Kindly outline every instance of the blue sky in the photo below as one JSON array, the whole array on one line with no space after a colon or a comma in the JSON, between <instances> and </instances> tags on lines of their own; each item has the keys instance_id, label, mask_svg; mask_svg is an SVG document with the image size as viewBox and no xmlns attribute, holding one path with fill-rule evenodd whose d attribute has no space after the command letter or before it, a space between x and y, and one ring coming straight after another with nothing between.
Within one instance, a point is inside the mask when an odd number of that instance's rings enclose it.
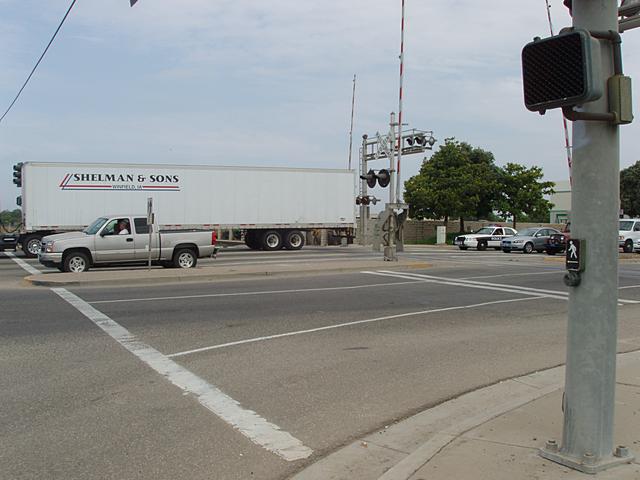
<instances>
[{"instance_id":1,"label":"blue sky","mask_svg":"<svg viewBox=\"0 0 640 480\"><path fill-rule=\"evenodd\" d=\"M20 161L121 162L347 168L352 79L357 74L354 160L361 135L387 131L390 111L397 111L400 27L400 1L382 1L206 0L142 0L132 9L127 0L79 0L27 88L0 127L0 209L13 209L18 191L11 182L13 164ZM548 180L568 179L560 113L554 110L543 117L526 111L521 98L520 48L534 37L548 35L545 0L496 0L487 3L474 0L406 0L404 119L412 128L431 130L440 141L452 136L493 152L499 165L511 162L542 166ZM70 4L70 0L0 0L0 110L5 111ZM640 28L624 34L625 74L640 79ZM640 161L639 122L622 128L621 167ZM556 31L571 22L561 0L550 0ZM403 158L403 180L416 173L423 157L418 155ZM636 94L633 110L640 111Z\"/></svg>"}]
</instances>

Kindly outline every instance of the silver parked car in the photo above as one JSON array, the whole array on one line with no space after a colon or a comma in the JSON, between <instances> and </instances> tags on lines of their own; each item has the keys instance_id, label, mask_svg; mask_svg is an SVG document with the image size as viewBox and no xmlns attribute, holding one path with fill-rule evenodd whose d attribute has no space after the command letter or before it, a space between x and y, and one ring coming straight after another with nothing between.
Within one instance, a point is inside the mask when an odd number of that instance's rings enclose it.
<instances>
[{"instance_id":1,"label":"silver parked car","mask_svg":"<svg viewBox=\"0 0 640 480\"><path fill-rule=\"evenodd\" d=\"M534 250L540 253L545 251L545 246L551 235L560 233L559 231L553 228L545 227L532 227L521 230L517 235L503 239L501 243L502 252L509 253L515 250L520 250L526 253L532 253Z\"/></svg>"}]
</instances>

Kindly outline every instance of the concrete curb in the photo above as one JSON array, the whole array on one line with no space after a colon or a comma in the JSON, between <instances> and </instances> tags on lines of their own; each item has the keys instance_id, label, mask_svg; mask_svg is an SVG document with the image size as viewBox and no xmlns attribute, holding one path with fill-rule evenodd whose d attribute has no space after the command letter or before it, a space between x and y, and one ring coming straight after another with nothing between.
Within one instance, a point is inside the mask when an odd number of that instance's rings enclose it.
<instances>
[{"instance_id":1,"label":"concrete curb","mask_svg":"<svg viewBox=\"0 0 640 480\"><path fill-rule=\"evenodd\" d=\"M290 480L407 480L455 440L468 431L523 406L560 390L564 385L565 366L559 366L508 380L465 394L424 411L396 424L373 433L322 459L293 476ZM618 355L618 366L640 364L640 350Z\"/></svg>"},{"instance_id":2,"label":"concrete curb","mask_svg":"<svg viewBox=\"0 0 640 480\"><path fill-rule=\"evenodd\" d=\"M312 262L286 265L267 265L262 267L258 265L226 267L224 265L184 270L153 269L149 271L143 270L130 270L92 271L78 274L68 273L55 273L32 275L23 278L27 283L35 286L52 287L81 286L118 286L218 281L234 279L271 276L297 276L354 272L367 269L388 268L391 264L381 260L327 262L320 264ZM401 260L392 264L394 269L404 270L430 268L430 264L419 261Z\"/></svg>"}]
</instances>

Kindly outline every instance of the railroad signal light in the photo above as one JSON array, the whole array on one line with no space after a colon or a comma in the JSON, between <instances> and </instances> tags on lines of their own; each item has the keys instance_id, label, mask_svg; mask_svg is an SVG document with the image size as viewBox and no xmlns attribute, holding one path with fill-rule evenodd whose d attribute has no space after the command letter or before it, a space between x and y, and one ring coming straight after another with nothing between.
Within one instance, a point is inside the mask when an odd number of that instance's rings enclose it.
<instances>
[{"instance_id":1,"label":"railroad signal light","mask_svg":"<svg viewBox=\"0 0 640 480\"><path fill-rule=\"evenodd\" d=\"M622 0L621 4L618 11L619 16L628 17L636 15L640 12L640 0Z\"/></svg>"},{"instance_id":2,"label":"railroad signal light","mask_svg":"<svg viewBox=\"0 0 640 480\"><path fill-rule=\"evenodd\" d=\"M597 81L601 77L600 72L599 44L586 30L574 29L557 35L543 39L536 38L522 49L522 61L524 102L528 110L543 113L548 109L579 105L596 100L602 96L603 92Z\"/></svg>"},{"instance_id":3,"label":"railroad signal light","mask_svg":"<svg viewBox=\"0 0 640 480\"><path fill-rule=\"evenodd\" d=\"M378 172L376 176L378 181L379 186L383 188L387 187L389 184L391 179L391 175L388 169L383 169Z\"/></svg>"},{"instance_id":4,"label":"railroad signal light","mask_svg":"<svg viewBox=\"0 0 640 480\"><path fill-rule=\"evenodd\" d=\"M377 173L371 168L366 175L360 175L360 178L366 181L369 188L374 188L377 182L380 187L384 188L388 186L391 179L391 175L389 170L385 169L380 169Z\"/></svg>"},{"instance_id":5,"label":"railroad signal light","mask_svg":"<svg viewBox=\"0 0 640 480\"><path fill-rule=\"evenodd\" d=\"M376 184L377 178L374 170L370 169L365 175L360 175L360 178L366 181L369 188L374 188Z\"/></svg>"},{"instance_id":6,"label":"railroad signal light","mask_svg":"<svg viewBox=\"0 0 640 480\"><path fill-rule=\"evenodd\" d=\"M406 143L411 147L415 145L420 146L426 148L431 148L436 143L436 139L432 135L427 138L424 134L419 134L415 135L409 136L405 138Z\"/></svg>"},{"instance_id":7,"label":"railroad signal light","mask_svg":"<svg viewBox=\"0 0 640 480\"><path fill-rule=\"evenodd\" d=\"M23 163L21 162L13 166L13 183L18 187L22 187L22 169Z\"/></svg>"}]
</instances>

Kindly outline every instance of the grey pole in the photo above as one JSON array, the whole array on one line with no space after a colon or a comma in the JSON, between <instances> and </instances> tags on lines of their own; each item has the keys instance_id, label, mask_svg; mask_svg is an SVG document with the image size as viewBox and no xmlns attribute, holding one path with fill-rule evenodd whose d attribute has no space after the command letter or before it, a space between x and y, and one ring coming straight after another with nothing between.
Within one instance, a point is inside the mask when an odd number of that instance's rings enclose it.
<instances>
[{"instance_id":1,"label":"grey pole","mask_svg":"<svg viewBox=\"0 0 640 480\"><path fill-rule=\"evenodd\" d=\"M616 361L618 276L619 150L619 126L599 121L576 121L573 126L573 136L572 237L584 241L585 266L579 285L570 289L564 407L564 419L562 443L559 450L552 441L541 452L542 456L584 472L593 473L630 459L613 455L613 432ZM593 31L617 31L617 0L573 0L573 26ZM603 83L613 74L612 47L608 41L601 41ZM607 89L605 84L603 90L605 94L598 101L585 104L581 111L590 112L608 112Z\"/></svg>"},{"instance_id":2,"label":"grey pole","mask_svg":"<svg viewBox=\"0 0 640 480\"><path fill-rule=\"evenodd\" d=\"M361 204L359 209L360 211L360 217L359 226L360 230L359 239L359 244L363 246L367 244L366 237L368 214L368 208ZM366 134L362 136L362 145L360 159L360 175L364 175L366 171L366 145L368 136ZM366 180L361 179L359 193L362 199L367 195L367 187Z\"/></svg>"}]
</instances>

